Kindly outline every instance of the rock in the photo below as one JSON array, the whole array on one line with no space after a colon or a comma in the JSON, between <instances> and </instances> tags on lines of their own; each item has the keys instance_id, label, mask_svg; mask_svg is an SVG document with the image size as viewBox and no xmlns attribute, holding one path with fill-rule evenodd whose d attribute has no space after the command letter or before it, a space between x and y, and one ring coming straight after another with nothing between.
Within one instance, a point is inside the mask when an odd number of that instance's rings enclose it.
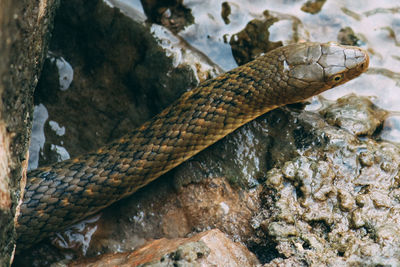
<instances>
[{"instance_id":1,"label":"rock","mask_svg":"<svg viewBox=\"0 0 400 267\"><path fill-rule=\"evenodd\" d=\"M182 30L186 27L194 23L194 18L192 14L190 9L183 5L183 1L179 0L169 1L164 1L146 0L142 2L143 8L145 13L149 19L150 22L160 24L172 31L174 34Z\"/></svg>"},{"instance_id":2,"label":"rock","mask_svg":"<svg viewBox=\"0 0 400 267\"><path fill-rule=\"evenodd\" d=\"M147 27L126 17L117 9L111 8L102 1L61 1L60 12L56 18L53 38L50 45L51 54L45 63L44 70L35 93L35 105L44 105L49 115L44 125L46 140L39 161L40 165L52 163L60 158L57 147L66 149L71 157L96 149L102 145L130 131L159 112L187 89L195 86L199 80L207 79L216 73L214 66L209 66L196 60L196 52L189 52L190 60L184 54L185 49L179 40L171 44L174 48L164 48ZM73 79L68 89L61 90L58 76L66 72L56 66L64 60L73 67ZM52 123L66 129L62 136L54 130ZM181 62L185 59L197 62L195 70L186 62ZM177 49L182 53L175 55Z\"/></svg>"},{"instance_id":3,"label":"rock","mask_svg":"<svg viewBox=\"0 0 400 267\"><path fill-rule=\"evenodd\" d=\"M301 124L319 125L314 130L316 136L324 136L324 141L318 145L305 148L301 154L287 162L281 167L271 169L268 173L262 197L265 206L259 212L265 218L260 225L264 232L266 242L274 242L278 251L284 258L277 259L264 266L276 266L275 262L281 262L279 266L288 266L292 260L305 262L299 266L306 266L312 264L335 265L380 265L395 266L400 263L399 252L400 239L399 234L400 206L398 200L398 193L400 150L398 146L384 141L375 141L373 137L380 134L375 128L383 122L382 111L371 106L372 104L367 98L350 95L339 100L336 104L329 106L320 113L325 114L336 114L344 123L331 126L329 117L326 122L317 116L304 112L296 116ZM363 139L356 138L357 134L363 134ZM338 116L338 109L345 110Z\"/></svg>"},{"instance_id":4,"label":"rock","mask_svg":"<svg viewBox=\"0 0 400 267\"><path fill-rule=\"evenodd\" d=\"M382 128L382 123L388 115L388 112L377 107L367 98L360 98L353 94L339 99L334 103L319 112L325 117L325 118L329 124L334 125L347 130L355 135L360 136L367 135L371 136L378 128Z\"/></svg>"},{"instance_id":5,"label":"rock","mask_svg":"<svg viewBox=\"0 0 400 267\"><path fill-rule=\"evenodd\" d=\"M259 263L255 255L250 252L241 244L233 242L219 230L216 229L197 234L190 238L168 239L165 238L152 241L132 252L125 253L109 254L104 255L94 258L70 263L68 266L100 266L158 266L247 266L255 266Z\"/></svg>"},{"instance_id":6,"label":"rock","mask_svg":"<svg viewBox=\"0 0 400 267\"><path fill-rule=\"evenodd\" d=\"M308 13L315 14L321 11L322 8L326 1L327 0L316 0L312 1L307 1L301 8L301 10Z\"/></svg>"},{"instance_id":7,"label":"rock","mask_svg":"<svg viewBox=\"0 0 400 267\"><path fill-rule=\"evenodd\" d=\"M208 179L204 177L198 182L179 187L178 192L172 185L171 177L164 177L164 179L139 192L133 196L105 210L100 218L94 224L87 223L83 225L81 229L74 228L59 234L57 238L53 238L53 244L57 245L59 251L64 253L68 252L78 256L84 253L88 256L95 256L100 250L104 253L114 253L118 251L131 251L142 245L148 240L160 238L173 238L184 237L213 228L217 228L228 234L234 241L249 240L253 235L251 224L248 223L258 209L257 190L249 192L231 185L223 178ZM86 247L82 242L89 237L90 246ZM91 236L86 234L96 226L96 230Z\"/></svg>"},{"instance_id":8,"label":"rock","mask_svg":"<svg viewBox=\"0 0 400 267\"><path fill-rule=\"evenodd\" d=\"M365 44L365 40L363 40L362 36L358 36L353 30L353 29L349 27L341 28L338 34L338 40L341 44L346 45L352 45L354 46L359 45L364 42Z\"/></svg>"},{"instance_id":9,"label":"rock","mask_svg":"<svg viewBox=\"0 0 400 267\"><path fill-rule=\"evenodd\" d=\"M23 191L21 191L25 184L27 163L27 151L29 139L33 102L31 97L38 80L45 55L47 50L54 14L58 4L58 0L28 1L6 1L1 1L0 18L0 123L0 266L6 266L10 265L15 248L14 217L18 215L16 208Z\"/></svg>"},{"instance_id":10,"label":"rock","mask_svg":"<svg viewBox=\"0 0 400 267\"><path fill-rule=\"evenodd\" d=\"M269 29L275 22L279 21L279 18L272 15L271 16L267 10L264 14L264 20L256 19L252 20L247 24L245 29L233 35L230 40L229 43L232 48L232 52L238 65L244 64L254 59L260 55L276 48L283 45L281 41L277 42L272 42L269 40L270 36Z\"/></svg>"}]
</instances>

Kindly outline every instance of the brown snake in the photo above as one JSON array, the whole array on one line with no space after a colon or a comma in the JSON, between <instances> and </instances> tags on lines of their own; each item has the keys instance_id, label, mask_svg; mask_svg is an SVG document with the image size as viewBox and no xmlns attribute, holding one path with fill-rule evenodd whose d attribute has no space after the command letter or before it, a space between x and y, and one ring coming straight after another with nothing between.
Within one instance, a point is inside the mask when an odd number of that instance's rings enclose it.
<instances>
[{"instance_id":1,"label":"brown snake","mask_svg":"<svg viewBox=\"0 0 400 267\"><path fill-rule=\"evenodd\" d=\"M23 202L17 225L18 245L29 246L58 231L92 214L133 193L246 123L267 112L280 106L301 101L357 77L368 68L369 58L365 51L356 47L342 46L331 43L301 43L278 48L244 65L234 69L220 76L202 83L196 88L183 94L177 101L139 128L117 140L91 153L35 170L29 173Z\"/></svg>"}]
</instances>

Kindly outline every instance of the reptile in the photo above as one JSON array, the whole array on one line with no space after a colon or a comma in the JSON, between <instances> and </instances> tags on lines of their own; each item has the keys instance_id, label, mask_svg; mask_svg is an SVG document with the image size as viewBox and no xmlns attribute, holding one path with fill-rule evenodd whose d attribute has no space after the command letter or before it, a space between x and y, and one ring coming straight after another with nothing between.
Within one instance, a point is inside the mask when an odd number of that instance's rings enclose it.
<instances>
[{"instance_id":1,"label":"reptile","mask_svg":"<svg viewBox=\"0 0 400 267\"><path fill-rule=\"evenodd\" d=\"M155 117L130 133L102 147L96 151L34 170L29 172L19 216L16 225L18 241L16 245L27 247L67 227L133 193L246 123L271 110L284 105L299 102L355 78L368 69L369 60L368 53L361 48L328 43L305 42L277 48L244 65L240 66L217 77L201 83L195 89L185 92L181 97Z\"/></svg>"}]
</instances>

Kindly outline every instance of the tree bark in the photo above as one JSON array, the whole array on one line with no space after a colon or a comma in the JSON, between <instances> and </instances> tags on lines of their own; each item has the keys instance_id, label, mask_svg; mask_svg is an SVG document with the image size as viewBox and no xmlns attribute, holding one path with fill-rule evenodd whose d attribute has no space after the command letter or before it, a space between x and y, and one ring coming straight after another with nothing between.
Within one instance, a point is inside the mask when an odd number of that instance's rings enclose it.
<instances>
[{"instance_id":1,"label":"tree bark","mask_svg":"<svg viewBox=\"0 0 400 267\"><path fill-rule=\"evenodd\" d=\"M44 58L46 54L55 11L58 5L59 0L21 0L17 1L9 0L0 0L0 266L10 266L15 249L15 222L18 215L18 203L22 197L26 178L27 155L31 125L31 119L33 107L33 92L38 80Z\"/></svg>"}]
</instances>

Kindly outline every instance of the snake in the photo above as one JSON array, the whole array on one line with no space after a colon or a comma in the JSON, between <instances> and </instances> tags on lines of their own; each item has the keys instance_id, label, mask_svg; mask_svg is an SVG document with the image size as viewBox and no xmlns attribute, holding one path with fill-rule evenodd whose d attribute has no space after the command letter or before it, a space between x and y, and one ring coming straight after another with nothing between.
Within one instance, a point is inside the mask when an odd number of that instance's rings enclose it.
<instances>
[{"instance_id":1,"label":"snake","mask_svg":"<svg viewBox=\"0 0 400 267\"><path fill-rule=\"evenodd\" d=\"M369 57L366 51L361 48L352 46L344 46L331 42L326 43L304 42L280 47L268 52L249 62L212 79L202 82L195 88L186 92L167 108L135 130L93 152L36 169L28 173L22 202L16 225L17 239L17 246L28 247L74 224L138 190L248 122L269 111L284 105L300 102L320 93L351 80L367 70L369 63Z\"/></svg>"}]
</instances>

